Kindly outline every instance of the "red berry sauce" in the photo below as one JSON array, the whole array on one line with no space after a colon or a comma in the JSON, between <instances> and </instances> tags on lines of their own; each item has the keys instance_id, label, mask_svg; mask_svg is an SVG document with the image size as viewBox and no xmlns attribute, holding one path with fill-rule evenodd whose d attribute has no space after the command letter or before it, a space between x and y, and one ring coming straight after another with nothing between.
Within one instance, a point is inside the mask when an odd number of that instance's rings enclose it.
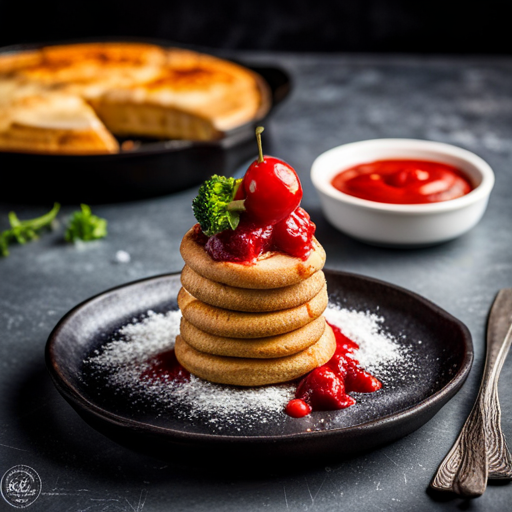
<instances>
[{"instance_id":1,"label":"red berry sauce","mask_svg":"<svg viewBox=\"0 0 512 512\"><path fill-rule=\"evenodd\" d=\"M148 361L150 366L141 375L141 379L154 383L187 382L190 380L190 374L177 360L174 349L171 349L156 356Z\"/></svg>"},{"instance_id":2,"label":"red berry sauce","mask_svg":"<svg viewBox=\"0 0 512 512\"><path fill-rule=\"evenodd\" d=\"M294 399L289 402L285 410L288 415L297 418L305 416L315 410L335 410L345 408L355 404L354 398L347 394L351 392L360 392L367 393L376 391L382 387L381 382L364 370L354 356L354 352L359 348L357 344L342 334L341 330L337 327L329 324L333 330L336 338L336 351L332 358L325 364L315 369L307 375L299 382Z\"/></svg>"},{"instance_id":3,"label":"red berry sauce","mask_svg":"<svg viewBox=\"0 0 512 512\"><path fill-rule=\"evenodd\" d=\"M245 264L254 264L259 256L269 251L277 251L306 260L313 249L313 238L316 227L305 210L299 207L291 213L288 217L274 225L263 225L252 220L248 217L242 217L239 226L234 230L226 230L208 238L196 232L196 241L204 246L211 258L217 261L227 261Z\"/></svg>"},{"instance_id":4,"label":"red berry sauce","mask_svg":"<svg viewBox=\"0 0 512 512\"><path fill-rule=\"evenodd\" d=\"M336 410L345 408L355 404L355 399L347 393L356 392L368 393L376 391L382 387L381 382L364 370L354 356L354 351L358 349L358 345L342 334L339 328L330 324L335 334L337 347L334 355L327 363L313 370L299 381L294 398L287 404L285 411L290 417L299 418L309 415L312 411L325 410ZM148 361L150 367L141 374L141 379L154 383L170 384L171 382L184 383L190 381L190 373L180 365L175 355L174 348L154 357Z\"/></svg>"},{"instance_id":5,"label":"red berry sauce","mask_svg":"<svg viewBox=\"0 0 512 512\"><path fill-rule=\"evenodd\" d=\"M273 243L275 250L283 252L289 255L303 259L307 258L313 248L312 241L316 228L315 224L311 222L309 214L303 209L299 207L285 219L278 223L273 228Z\"/></svg>"},{"instance_id":6,"label":"red berry sauce","mask_svg":"<svg viewBox=\"0 0 512 512\"><path fill-rule=\"evenodd\" d=\"M239 226L234 230L225 230L209 238L205 245L205 249L212 258L217 261L228 261L240 263L250 263L256 260L261 254L270 250L272 243L272 236L273 228L271 225L265 226L260 226L246 219L241 219Z\"/></svg>"},{"instance_id":7,"label":"red berry sauce","mask_svg":"<svg viewBox=\"0 0 512 512\"><path fill-rule=\"evenodd\" d=\"M310 414L312 411L312 407L308 403L301 399L292 399L287 405L285 409L286 414L292 417L296 418L300 418Z\"/></svg>"}]
</instances>

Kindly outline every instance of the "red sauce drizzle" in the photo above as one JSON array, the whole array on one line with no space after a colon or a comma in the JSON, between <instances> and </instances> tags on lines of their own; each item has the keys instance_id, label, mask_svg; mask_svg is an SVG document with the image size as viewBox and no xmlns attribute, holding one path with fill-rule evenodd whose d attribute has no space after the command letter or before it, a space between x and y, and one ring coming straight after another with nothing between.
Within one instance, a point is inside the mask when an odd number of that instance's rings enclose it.
<instances>
[{"instance_id":1,"label":"red sauce drizzle","mask_svg":"<svg viewBox=\"0 0 512 512\"><path fill-rule=\"evenodd\" d=\"M357 165L338 173L332 181L332 185L338 190L346 194L371 201L394 204L422 204L446 201L467 195L474 188L469 179L462 171L454 167L443 163L419 160L381 160Z\"/></svg>"},{"instance_id":2,"label":"red sauce drizzle","mask_svg":"<svg viewBox=\"0 0 512 512\"><path fill-rule=\"evenodd\" d=\"M353 397L347 394L351 392L360 392L367 393L376 391L382 387L381 382L361 368L353 353L359 348L357 344L342 334L339 328L330 324L336 337L336 351L332 358L325 364L315 369L305 376L298 384L294 399L287 404L285 412L292 417L299 418L307 415L316 410L334 410L346 408L356 403ZM191 374L179 364L173 348L156 356L147 362L151 365L141 375L141 379L154 383L188 382Z\"/></svg>"},{"instance_id":3,"label":"red sauce drizzle","mask_svg":"<svg viewBox=\"0 0 512 512\"><path fill-rule=\"evenodd\" d=\"M295 399L291 400L286 407L285 412L292 417L299 418L307 415L315 410L334 410L346 408L356 403L353 397L347 394L351 392L360 392L367 393L376 391L382 387L381 382L363 369L355 358L353 353L360 347L354 342L345 336L338 327L329 324L333 330L336 338L336 350L332 358L325 364L315 369L307 375L299 382L295 395Z\"/></svg>"},{"instance_id":4,"label":"red sauce drizzle","mask_svg":"<svg viewBox=\"0 0 512 512\"><path fill-rule=\"evenodd\" d=\"M190 379L190 374L177 360L174 349L169 350L159 354L148 361L150 366L141 375L141 380L146 380L152 383L188 382Z\"/></svg>"}]
</instances>

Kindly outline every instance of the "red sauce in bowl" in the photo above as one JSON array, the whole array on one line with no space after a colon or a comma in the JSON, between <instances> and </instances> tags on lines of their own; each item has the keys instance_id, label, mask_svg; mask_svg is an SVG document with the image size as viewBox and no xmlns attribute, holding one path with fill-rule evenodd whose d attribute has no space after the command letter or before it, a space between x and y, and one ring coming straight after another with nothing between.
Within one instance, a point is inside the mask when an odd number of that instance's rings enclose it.
<instances>
[{"instance_id":1,"label":"red sauce in bowl","mask_svg":"<svg viewBox=\"0 0 512 512\"><path fill-rule=\"evenodd\" d=\"M440 202L462 197L470 192L474 188L469 178L459 169L450 165L438 162L418 160L400 160L381 160L360 164L342 171L335 176L331 183L338 190L346 194L363 199L382 203L399 204L420 204Z\"/></svg>"}]
</instances>

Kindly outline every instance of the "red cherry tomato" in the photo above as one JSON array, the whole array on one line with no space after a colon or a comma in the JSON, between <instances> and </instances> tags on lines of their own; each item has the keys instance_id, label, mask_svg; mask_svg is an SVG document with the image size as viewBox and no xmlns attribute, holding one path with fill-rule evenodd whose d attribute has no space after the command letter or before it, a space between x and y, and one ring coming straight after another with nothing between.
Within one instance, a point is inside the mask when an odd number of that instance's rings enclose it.
<instances>
[{"instance_id":1,"label":"red cherry tomato","mask_svg":"<svg viewBox=\"0 0 512 512\"><path fill-rule=\"evenodd\" d=\"M241 200L245 199L245 192L243 184L243 181L238 187L236 192L233 198L233 200Z\"/></svg>"},{"instance_id":2,"label":"red cherry tomato","mask_svg":"<svg viewBox=\"0 0 512 512\"><path fill-rule=\"evenodd\" d=\"M290 215L298 206L302 198L303 193L299 178L293 168L282 160L273 157L265 156L263 162L254 161L249 167L243 179L242 185L246 194L245 204L246 212L251 219L264 224L275 224Z\"/></svg>"}]
</instances>

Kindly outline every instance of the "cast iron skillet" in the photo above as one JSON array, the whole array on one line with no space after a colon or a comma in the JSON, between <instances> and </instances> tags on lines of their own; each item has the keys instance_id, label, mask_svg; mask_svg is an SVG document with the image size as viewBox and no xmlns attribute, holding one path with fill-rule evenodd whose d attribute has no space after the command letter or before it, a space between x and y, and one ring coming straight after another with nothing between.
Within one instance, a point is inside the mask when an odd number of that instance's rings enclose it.
<instances>
[{"instance_id":1,"label":"cast iron skillet","mask_svg":"<svg viewBox=\"0 0 512 512\"><path fill-rule=\"evenodd\" d=\"M340 304L344 308L373 312L385 318L383 328L400 343L410 347L409 357L414 361L414 371L404 377L399 365L393 364L382 391L358 397L356 405L344 410L313 412L309 417L294 419L281 413L265 423L254 418L248 422L236 418L212 425L208 417L190 419L180 413L179 406L170 408L119 389L109 390L100 384L96 376L89 373L83 361L108 342L117 329L148 310L159 312L177 309L176 296L180 286L180 274L163 275L124 285L102 293L77 306L62 319L51 334L46 346L46 363L54 383L63 396L86 422L113 440L129 448L170 460L182 454L201 463L211 460L258 460L271 456L273 461L310 460L314 458L337 458L373 449L409 434L429 420L461 387L469 373L473 358L473 350L470 333L463 323L421 296L399 287L367 277L341 272L325 270L330 303Z\"/></svg>"},{"instance_id":2,"label":"cast iron skillet","mask_svg":"<svg viewBox=\"0 0 512 512\"><path fill-rule=\"evenodd\" d=\"M0 189L0 201L31 203L50 203L57 201L64 203L83 202L87 203L112 202L145 198L172 193L197 185L214 174L230 174L243 162L256 154L254 132L256 125L263 124L289 93L291 86L290 78L284 70L273 66L248 65L237 61L258 74L270 91L270 108L264 116L228 132L222 140L207 142L129 138L141 143L137 149L116 154L98 155L49 155L7 152L0 152L0 168L2 172L2 185ZM155 44L166 47L185 47L171 42L129 38L117 39L81 40L13 46L1 48L0 53L10 53L33 49L54 44L68 44L88 42L137 42ZM265 143L267 152L271 152L271 137L267 130ZM210 51L187 47L205 53Z\"/></svg>"}]
</instances>

